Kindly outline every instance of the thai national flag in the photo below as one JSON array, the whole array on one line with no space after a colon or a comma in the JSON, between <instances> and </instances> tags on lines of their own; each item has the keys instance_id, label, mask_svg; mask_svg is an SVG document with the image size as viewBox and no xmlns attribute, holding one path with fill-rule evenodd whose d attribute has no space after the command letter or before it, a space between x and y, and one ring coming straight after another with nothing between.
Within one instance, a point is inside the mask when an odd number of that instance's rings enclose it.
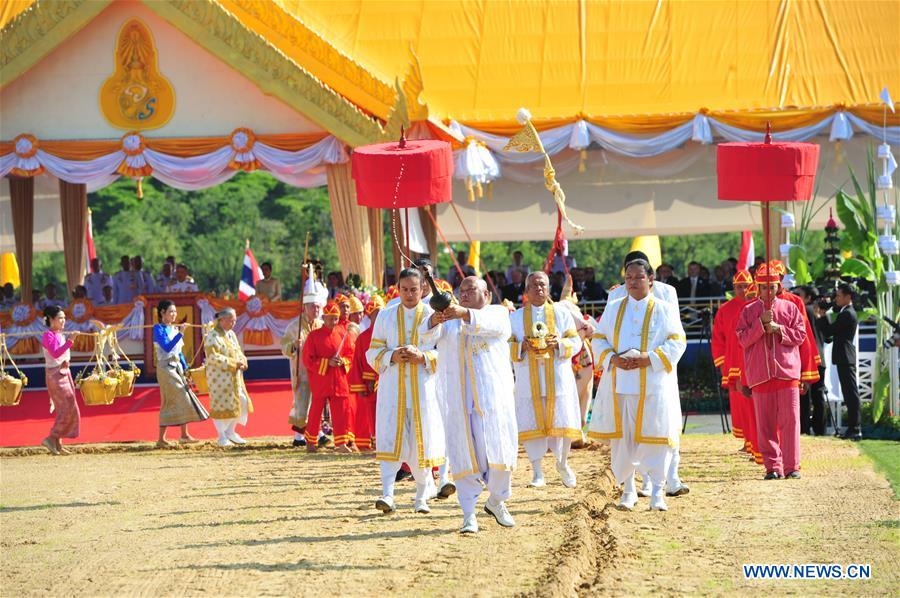
<instances>
[{"instance_id":1,"label":"thai national flag","mask_svg":"<svg viewBox=\"0 0 900 598\"><path fill-rule=\"evenodd\" d=\"M753 268L755 260L755 251L752 231L743 231L741 248L737 266L737 270L747 270L753 273Z\"/></svg>"},{"instance_id":2,"label":"thai national flag","mask_svg":"<svg viewBox=\"0 0 900 598\"><path fill-rule=\"evenodd\" d=\"M245 252L242 272L238 295L240 300L245 301L256 294L255 287L256 283L263 277L261 269L248 245Z\"/></svg>"}]
</instances>

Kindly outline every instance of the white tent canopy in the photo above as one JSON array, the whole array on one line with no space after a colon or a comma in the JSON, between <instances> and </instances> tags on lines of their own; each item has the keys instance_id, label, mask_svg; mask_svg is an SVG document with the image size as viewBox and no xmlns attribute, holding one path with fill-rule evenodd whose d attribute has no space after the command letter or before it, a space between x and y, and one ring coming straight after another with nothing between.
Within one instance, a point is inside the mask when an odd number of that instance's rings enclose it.
<instances>
[{"instance_id":1,"label":"white tent canopy","mask_svg":"<svg viewBox=\"0 0 900 598\"><path fill-rule=\"evenodd\" d=\"M587 152L585 172L579 172L580 152L565 149L553 158L558 178L566 194L569 218L586 228L581 238L609 238L656 234L662 236L762 229L762 216L758 204L718 201L716 179L716 146L689 142L677 149L651 158L630 158L595 149ZM505 165L500 179L493 182L492 198L486 196L474 202L468 201L466 187L460 182L455 183L454 200L464 222L474 239L483 241L547 240L552 238L556 224L555 203L543 185L541 161L526 165ZM867 147L874 147L876 141L870 137L858 136L840 143L829 142L827 137L816 138L821 147L817 187L817 197L828 198L849 182L848 163L852 165L858 177L864 177ZM439 207L439 224L450 242L466 240L465 233L450 208ZM812 226L823 228L829 212L821 211Z\"/></svg>"},{"instance_id":2,"label":"white tent canopy","mask_svg":"<svg viewBox=\"0 0 900 598\"><path fill-rule=\"evenodd\" d=\"M33 252L63 251L63 242L58 179L49 175L35 176ZM12 222L9 180L4 180L0 185L0 253L15 252L15 241Z\"/></svg>"}]
</instances>

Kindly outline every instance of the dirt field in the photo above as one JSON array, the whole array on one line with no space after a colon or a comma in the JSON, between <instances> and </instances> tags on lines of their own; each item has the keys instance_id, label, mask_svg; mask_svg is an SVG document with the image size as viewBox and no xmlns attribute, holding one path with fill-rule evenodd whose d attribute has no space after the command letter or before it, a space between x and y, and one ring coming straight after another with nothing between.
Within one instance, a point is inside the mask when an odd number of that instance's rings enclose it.
<instances>
[{"instance_id":1,"label":"dirt field","mask_svg":"<svg viewBox=\"0 0 900 598\"><path fill-rule=\"evenodd\" d=\"M398 514L383 517L371 506L378 493L376 464L365 456L311 455L269 446L229 451L208 446L173 451L88 447L83 454L55 458L20 449L0 451L0 548L0 587L3 595L293 595L312 592L321 595L543 595L726 594L738 589L780 594L841 593L880 595L895 593L900 577L898 510L887 483L850 444L827 439L804 439L804 480L761 482L756 468L733 452L737 441L719 436L687 436L683 450L683 476L693 490L688 496L669 500L669 513L643 511L624 513L608 508L614 494L605 450L575 452L571 463L580 476L578 490L563 489L547 458L548 488L525 489L528 473L523 455L509 506L519 526L501 530L486 513L479 516L481 534L462 537L457 533L462 518L456 501L433 502L430 516L412 513L412 483L398 484ZM743 581L740 563L871 563L872 581Z\"/></svg>"}]
</instances>

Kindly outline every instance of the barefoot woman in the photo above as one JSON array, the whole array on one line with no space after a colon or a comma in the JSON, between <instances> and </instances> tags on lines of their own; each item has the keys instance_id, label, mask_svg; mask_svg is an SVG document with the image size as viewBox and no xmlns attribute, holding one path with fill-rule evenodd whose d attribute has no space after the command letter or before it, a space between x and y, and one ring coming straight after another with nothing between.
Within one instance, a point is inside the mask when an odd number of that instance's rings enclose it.
<instances>
[{"instance_id":1,"label":"barefoot woman","mask_svg":"<svg viewBox=\"0 0 900 598\"><path fill-rule=\"evenodd\" d=\"M80 414L76 401L74 383L69 369L70 351L74 341L65 338L62 332L66 322L66 314L59 306L51 305L44 309L45 323L49 329L42 335L42 350L45 361L45 375L52 408L56 413L54 424L49 434L41 443L53 454L57 455L70 453L61 444L61 438L74 438L78 436L80 424Z\"/></svg>"},{"instance_id":2,"label":"barefoot woman","mask_svg":"<svg viewBox=\"0 0 900 598\"><path fill-rule=\"evenodd\" d=\"M168 446L165 436L166 428L172 426L181 426L181 443L197 442L187 433L187 423L206 420L209 414L190 388L186 375L188 367L182 352L183 344L183 334L186 324L174 325L178 314L174 303L168 300L161 300L157 307L157 312L160 323L153 326L153 339L156 350L157 366L157 378L160 386L161 400L158 447Z\"/></svg>"}]
</instances>

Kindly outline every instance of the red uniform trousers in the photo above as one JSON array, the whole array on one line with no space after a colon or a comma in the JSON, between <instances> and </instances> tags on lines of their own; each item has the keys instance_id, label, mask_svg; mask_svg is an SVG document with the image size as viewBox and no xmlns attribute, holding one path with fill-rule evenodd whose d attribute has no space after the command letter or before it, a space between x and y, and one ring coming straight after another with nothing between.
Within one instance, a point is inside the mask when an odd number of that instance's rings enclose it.
<instances>
[{"instance_id":1,"label":"red uniform trousers","mask_svg":"<svg viewBox=\"0 0 900 598\"><path fill-rule=\"evenodd\" d=\"M733 422L735 418L735 411L738 411L741 424L741 436L744 440L747 451L753 456L756 463L761 465L763 462L762 455L759 449L756 418L753 399L744 395L733 387L729 387L729 395L731 403L732 415ZM733 430L736 430L736 424L733 424Z\"/></svg>"},{"instance_id":2,"label":"red uniform trousers","mask_svg":"<svg viewBox=\"0 0 900 598\"><path fill-rule=\"evenodd\" d=\"M374 447L372 440L375 434L376 400L376 395L371 392L365 395L361 394L356 394L355 431L355 441L358 448L367 450Z\"/></svg>"},{"instance_id":3,"label":"red uniform trousers","mask_svg":"<svg viewBox=\"0 0 900 598\"><path fill-rule=\"evenodd\" d=\"M322 414L327 400L330 408L331 420L335 445L339 446L351 443L353 439L353 433L351 429L351 414L352 410L351 397L347 396L326 396L313 393L309 410L305 437L308 443L316 444L322 421Z\"/></svg>"},{"instance_id":4,"label":"red uniform trousers","mask_svg":"<svg viewBox=\"0 0 900 598\"><path fill-rule=\"evenodd\" d=\"M757 426L758 440L766 472L776 472L782 475L800 470L800 431L799 408L799 384L797 380L772 380L756 386L752 390Z\"/></svg>"}]
</instances>

